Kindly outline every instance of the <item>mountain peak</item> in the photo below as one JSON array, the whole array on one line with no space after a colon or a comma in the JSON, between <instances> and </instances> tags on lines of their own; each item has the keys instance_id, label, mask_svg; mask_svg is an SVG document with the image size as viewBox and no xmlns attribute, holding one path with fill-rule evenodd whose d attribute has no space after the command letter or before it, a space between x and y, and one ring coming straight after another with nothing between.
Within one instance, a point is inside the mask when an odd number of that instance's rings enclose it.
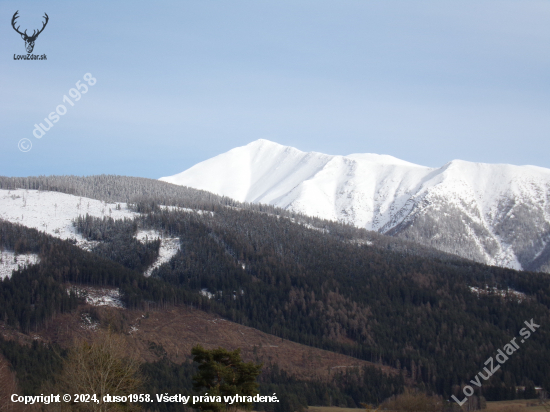
<instances>
[{"instance_id":1,"label":"mountain peak","mask_svg":"<svg viewBox=\"0 0 550 412\"><path fill-rule=\"evenodd\" d=\"M232 150L242 151L246 149L252 150L263 151L276 151L276 152L288 150L289 151L303 153L299 150L291 146L287 146L265 139L258 139L244 146L238 147Z\"/></svg>"},{"instance_id":2,"label":"mountain peak","mask_svg":"<svg viewBox=\"0 0 550 412\"><path fill-rule=\"evenodd\" d=\"M390 155L384 155L369 153L356 153L345 156L348 158L356 160L369 162L381 164L394 165L400 165L405 166L425 168L425 166L418 165L395 157Z\"/></svg>"},{"instance_id":3,"label":"mountain peak","mask_svg":"<svg viewBox=\"0 0 550 412\"><path fill-rule=\"evenodd\" d=\"M265 145L282 146L284 146L276 142L271 141L267 139L260 138L246 145L247 146L254 146Z\"/></svg>"},{"instance_id":4,"label":"mountain peak","mask_svg":"<svg viewBox=\"0 0 550 412\"><path fill-rule=\"evenodd\" d=\"M537 259L550 254L550 244L545 236L550 227L550 217L545 209L546 199L550 198L550 170L527 166L495 165L454 160L439 168L431 168L404 161L388 155L366 154L354 154L347 156L336 156L313 152L305 152L264 139L260 139L200 163L179 174L160 179L167 182L205 190L241 201L269 204L313 216L343 222L383 233L402 237L485 263L518 268L533 268Z\"/></svg>"}]
</instances>

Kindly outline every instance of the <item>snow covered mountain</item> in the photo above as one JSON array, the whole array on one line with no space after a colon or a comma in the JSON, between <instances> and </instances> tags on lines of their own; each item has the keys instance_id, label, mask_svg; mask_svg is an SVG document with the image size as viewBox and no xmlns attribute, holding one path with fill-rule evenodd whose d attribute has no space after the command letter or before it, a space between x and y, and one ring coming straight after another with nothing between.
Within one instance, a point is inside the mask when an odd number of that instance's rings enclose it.
<instances>
[{"instance_id":1,"label":"snow covered mountain","mask_svg":"<svg viewBox=\"0 0 550 412\"><path fill-rule=\"evenodd\" d=\"M475 163L455 160L439 168L430 168L403 161L391 156L371 154L354 154L347 156L334 156L313 152L307 153L266 140L258 140L200 163L177 175L161 178L162 181L204 190L246 202L265 203L319 217L347 223L417 242L484 263L518 269L550 271L550 170L538 167Z\"/></svg>"}]
</instances>

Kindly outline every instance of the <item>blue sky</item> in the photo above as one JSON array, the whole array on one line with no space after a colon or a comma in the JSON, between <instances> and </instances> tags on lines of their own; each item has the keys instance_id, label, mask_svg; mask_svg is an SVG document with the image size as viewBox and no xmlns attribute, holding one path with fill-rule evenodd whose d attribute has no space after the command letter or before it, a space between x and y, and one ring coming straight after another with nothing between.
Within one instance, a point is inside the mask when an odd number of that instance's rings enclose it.
<instances>
[{"instance_id":1,"label":"blue sky","mask_svg":"<svg viewBox=\"0 0 550 412\"><path fill-rule=\"evenodd\" d=\"M423 165L440 166L453 159L493 163L531 164L550 168L550 1L459 1L284 0L100 1L4 1L0 2L0 175L18 176L57 174L119 174L156 178L180 172L198 162L261 137L304 150L333 154L368 153L388 154ZM47 54L47 61L15 61L13 54L25 54L24 42L9 24L17 9L22 30L40 28L44 11L51 19L37 40L33 54ZM84 73L92 73L98 82L72 107L61 101ZM68 106L66 114L40 139L33 137L34 124L42 122L60 103ZM23 154L16 144L25 137L32 141L32 150Z\"/></svg>"}]
</instances>

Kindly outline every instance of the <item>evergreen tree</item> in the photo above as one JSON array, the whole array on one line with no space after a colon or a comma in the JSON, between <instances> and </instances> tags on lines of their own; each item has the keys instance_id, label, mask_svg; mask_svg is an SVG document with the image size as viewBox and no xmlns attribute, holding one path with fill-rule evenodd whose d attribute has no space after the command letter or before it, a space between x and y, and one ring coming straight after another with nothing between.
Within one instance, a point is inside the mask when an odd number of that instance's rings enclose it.
<instances>
[{"instance_id":1,"label":"evergreen tree","mask_svg":"<svg viewBox=\"0 0 550 412\"><path fill-rule=\"evenodd\" d=\"M234 351L229 351L221 347L216 349L208 350L197 344L192 350L193 359L198 365L198 372L193 379L193 386L196 391L201 392L205 390L209 397L221 397L221 402L204 402L198 405L198 408L205 411L219 411L226 410L228 405L223 398L225 396L232 396L236 395L247 396L253 396L257 394L259 386L256 379L261 372L263 364L245 363L241 358L239 348ZM239 407L249 410L253 407L253 402L233 402L230 407Z\"/></svg>"}]
</instances>

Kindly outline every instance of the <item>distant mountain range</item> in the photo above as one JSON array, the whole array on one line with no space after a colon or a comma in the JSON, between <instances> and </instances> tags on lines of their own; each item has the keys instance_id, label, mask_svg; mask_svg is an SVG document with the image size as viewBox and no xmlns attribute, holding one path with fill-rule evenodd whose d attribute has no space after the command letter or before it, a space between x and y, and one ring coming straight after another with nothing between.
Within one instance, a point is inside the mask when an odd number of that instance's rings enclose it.
<instances>
[{"instance_id":1,"label":"distant mountain range","mask_svg":"<svg viewBox=\"0 0 550 412\"><path fill-rule=\"evenodd\" d=\"M264 203L318 217L342 222L413 241L480 262L517 269L550 272L550 170L541 167L475 163L458 160L452 161L439 168L421 166L386 155L368 154L354 154L346 156L336 156L313 152L308 153L262 139L204 161L177 175L161 178L162 181L204 190L245 202Z\"/></svg>"}]
</instances>

